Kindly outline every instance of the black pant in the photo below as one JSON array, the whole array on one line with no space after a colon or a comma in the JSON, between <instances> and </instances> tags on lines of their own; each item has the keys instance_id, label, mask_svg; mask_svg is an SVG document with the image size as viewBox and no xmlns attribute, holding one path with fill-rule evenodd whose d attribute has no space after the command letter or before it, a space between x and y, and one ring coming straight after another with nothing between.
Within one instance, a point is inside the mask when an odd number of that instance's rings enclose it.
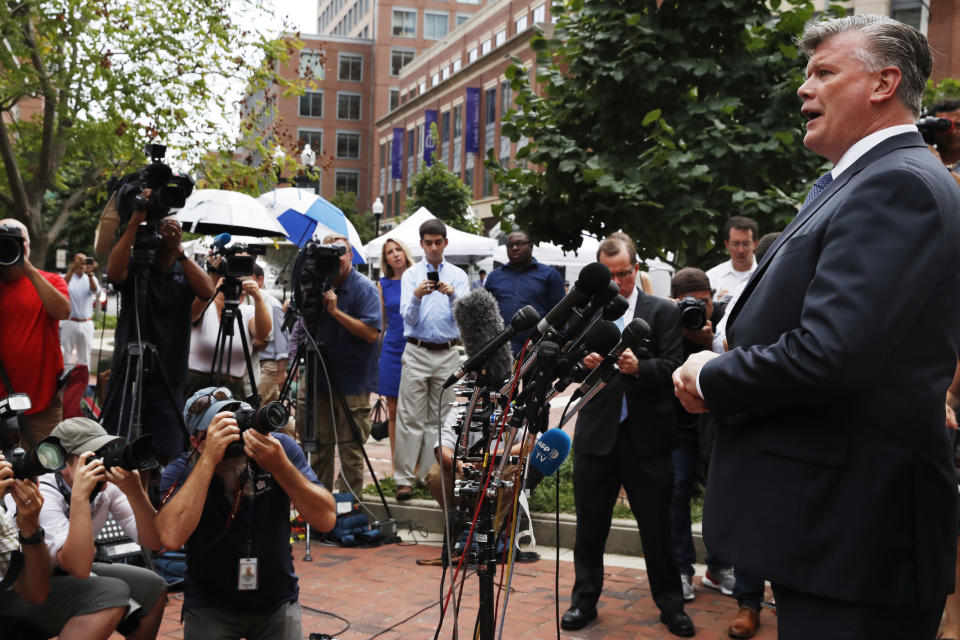
<instances>
[{"instance_id":1,"label":"black pant","mask_svg":"<svg viewBox=\"0 0 960 640\"><path fill-rule=\"evenodd\" d=\"M773 589L777 607L778 640L882 640L935 640L944 606L944 599L934 605L924 606L907 606L871 605L845 602L801 592L774 584Z\"/></svg>"},{"instance_id":2,"label":"black pant","mask_svg":"<svg viewBox=\"0 0 960 640\"><path fill-rule=\"evenodd\" d=\"M612 513L622 484L625 490L638 525L653 599L663 612L677 612L683 609L681 580L672 554L670 520L670 508L673 486L673 470L670 455L638 460L625 429L621 428L618 440L610 454L603 456L584 455L575 449L573 482L577 517L576 538L574 548L575 581L570 606L586 609L595 607L603 587L603 554L611 523Z\"/></svg>"}]
</instances>

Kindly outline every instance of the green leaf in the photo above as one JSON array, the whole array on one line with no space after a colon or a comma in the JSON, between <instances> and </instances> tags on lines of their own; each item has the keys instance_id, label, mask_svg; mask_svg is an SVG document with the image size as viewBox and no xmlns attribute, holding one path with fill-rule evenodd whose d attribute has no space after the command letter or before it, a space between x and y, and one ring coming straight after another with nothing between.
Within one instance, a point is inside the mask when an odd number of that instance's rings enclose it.
<instances>
[{"instance_id":1,"label":"green leaf","mask_svg":"<svg viewBox=\"0 0 960 640\"><path fill-rule=\"evenodd\" d=\"M661 113L661 109L657 108L646 113L641 122L641 126L648 126L652 122L660 118Z\"/></svg>"}]
</instances>

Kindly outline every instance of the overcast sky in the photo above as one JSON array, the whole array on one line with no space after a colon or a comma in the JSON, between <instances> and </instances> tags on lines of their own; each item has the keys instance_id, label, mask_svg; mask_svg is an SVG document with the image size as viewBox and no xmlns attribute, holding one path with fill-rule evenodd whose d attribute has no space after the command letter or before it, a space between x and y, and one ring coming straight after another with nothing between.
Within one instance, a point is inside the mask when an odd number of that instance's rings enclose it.
<instances>
[{"instance_id":1,"label":"overcast sky","mask_svg":"<svg viewBox=\"0 0 960 640\"><path fill-rule=\"evenodd\" d=\"M299 27L302 33L316 33L317 11L318 4L317 0L274 0L274 3L278 17L289 16L290 22Z\"/></svg>"}]
</instances>

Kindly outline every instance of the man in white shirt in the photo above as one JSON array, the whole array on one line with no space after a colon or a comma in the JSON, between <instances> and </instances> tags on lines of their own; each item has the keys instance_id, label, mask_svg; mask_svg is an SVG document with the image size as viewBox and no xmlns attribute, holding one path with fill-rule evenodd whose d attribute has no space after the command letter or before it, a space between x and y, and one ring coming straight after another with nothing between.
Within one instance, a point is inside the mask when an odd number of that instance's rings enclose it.
<instances>
[{"instance_id":1,"label":"man in white shirt","mask_svg":"<svg viewBox=\"0 0 960 640\"><path fill-rule=\"evenodd\" d=\"M95 265L92 258L88 258L83 252L77 252L74 257L69 271L66 277L70 302L70 317L60 325L60 337L65 363L74 362L78 365L90 367L90 354L94 332L93 307L101 288L94 274Z\"/></svg>"},{"instance_id":2,"label":"man in white shirt","mask_svg":"<svg viewBox=\"0 0 960 640\"><path fill-rule=\"evenodd\" d=\"M714 292L714 300L718 302L728 302L735 292L743 286L756 268L754 253L755 245L759 235L757 223L750 218L742 216L733 216L727 222L724 228L724 246L730 256L729 260L714 267L706 272Z\"/></svg>"}]
</instances>

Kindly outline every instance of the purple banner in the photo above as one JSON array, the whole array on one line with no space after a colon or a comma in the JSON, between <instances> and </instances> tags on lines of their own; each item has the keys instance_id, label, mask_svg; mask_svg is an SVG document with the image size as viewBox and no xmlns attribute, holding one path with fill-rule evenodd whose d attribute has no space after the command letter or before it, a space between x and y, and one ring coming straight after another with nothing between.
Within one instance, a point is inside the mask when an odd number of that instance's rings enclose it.
<instances>
[{"instance_id":1,"label":"purple banner","mask_svg":"<svg viewBox=\"0 0 960 640\"><path fill-rule=\"evenodd\" d=\"M465 129L465 151L468 153L479 153L480 97L481 89L468 87L466 90Z\"/></svg>"},{"instance_id":2,"label":"purple banner","mask_svg":"<svg viewBox=\"0 0 960 640\"><path fill-rule=\"evenodd\" d=\"M433 161L433 154L436 149L436 142L432 132L432 126L437 124L438 118L438 111L427 109L425 115L423 149L423 161L427 167L431 166Z\"/></svg>"},{"instance_id":3,"label":"purple banner","mask_svg":"<svg viewBox=\"0 0 960 640\"><path fill-rule=\"evenodd\" d=\"M393 128L393 139L391 151L391 175L392 179L402 179L403 175L404 128Z\"/></svg>"}]
</instances>

